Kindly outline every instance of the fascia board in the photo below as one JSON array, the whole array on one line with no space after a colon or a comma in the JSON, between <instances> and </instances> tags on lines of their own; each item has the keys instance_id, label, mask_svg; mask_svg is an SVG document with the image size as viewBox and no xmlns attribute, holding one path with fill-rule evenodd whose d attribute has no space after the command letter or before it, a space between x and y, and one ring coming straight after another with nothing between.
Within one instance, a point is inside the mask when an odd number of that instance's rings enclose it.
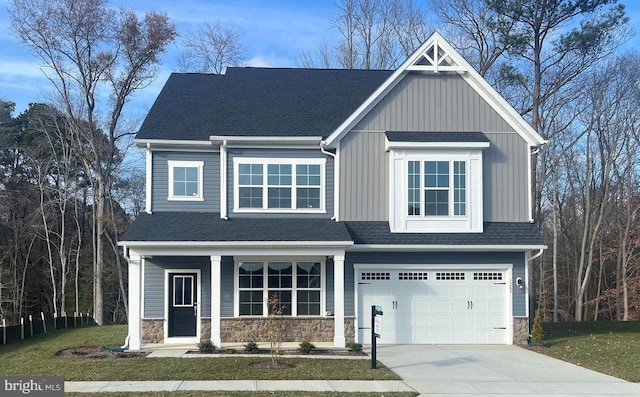
<instances>
[{"instance_id":1,"label":"fascia board","mask_svg":"<svg viewBox=\"0 0 640 397\"><path fill-rule=\"evenodd\" d=\"M265 144L276 144L289 146L294 145L308 144L310 146L318 146L322 141L322 136L225 136L213 135L209 137L211 143L218 144L226 141L227 145L238 144L260 145Z\"/></svg>"},{"instance_id":2,"label":"fascia board","mask_svg":"<svg viewBox=\"0 0 640 397\"><path fill-rule=\"evenodd\" d=\"M134 143L139 147L147 147L148 144L152 148L160 146L163 147L198 147L209 148L213 145L211 141L184 140L153 139L134 139Z\"/></svg>"},{"instance_id":3,"label":"fascia board","mask_svg":"<svg viewBox=\"0 0 640 397\"><path fill-rule=\"evenodd\" d=\"M353 241L119 241L118 245L132 248L139 247L178 247L182 248L187 247L211 248L222 247L311 247L328 247L335 248L340 247L344 248L354 245Z\"/></svg>"},{"instance_id":4,"label":"fascia board","mask_svg":"<svg viewBox=\"0 0 640 397\"><path fill-rule=\"evenodd\" d=\"M422 251L454 251L458 252L462 251L467 252L509 251L524 251L546 249L547 245L445 245L447 244L436 245L402 244L357 244L346 250L349 252L371 252L394 251L404 252L409 251L415 252Z\"/></svg>"},{"instance_id":5,"label":"fascia board","mask_svg":"<svg viewBox=\"0 0 640 397\"><path fill-rule=\"evenodd\" d=\"M483 149L491 147L489 142L406 142L388 141L387 139L386 146L386 150L395 149L414 149L418 148L433 149Z\"/></svg>"}]
</instances>

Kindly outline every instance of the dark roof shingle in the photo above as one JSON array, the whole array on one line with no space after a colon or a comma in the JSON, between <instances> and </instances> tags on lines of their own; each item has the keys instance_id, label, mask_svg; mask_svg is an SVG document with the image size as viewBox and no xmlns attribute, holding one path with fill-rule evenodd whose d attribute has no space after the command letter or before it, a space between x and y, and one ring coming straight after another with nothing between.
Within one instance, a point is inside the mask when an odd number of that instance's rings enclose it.
<instances>
[{"instance_id":1,"label":"dark roof shingle","mask_svg":"<svg viewBox=\"0 0 640 397\"><path fill-rule=\"evenodd\" d=\"M168 79L140 128L136 139L208 140L211 135L240 136L328 136L343 122L391 75L393 71L367 70L250 68L228 68L225 75L173 73Z\"/></svg>"}]
</instances>

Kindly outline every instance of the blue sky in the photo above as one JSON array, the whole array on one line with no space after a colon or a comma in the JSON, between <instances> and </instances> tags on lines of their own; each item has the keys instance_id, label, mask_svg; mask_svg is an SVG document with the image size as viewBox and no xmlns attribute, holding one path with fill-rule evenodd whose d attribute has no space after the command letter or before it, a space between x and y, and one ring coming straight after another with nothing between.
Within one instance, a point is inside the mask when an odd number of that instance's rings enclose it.
<instances>
[{"instance_id":1,"label":"blue sky","mask_svg":"<svg viewBox=\"0 0 640 397\"><path fill-rule=\"evenodd\" d=\"M219 20L223 25L235 28L243 34L242 40L251 66L296 67L296 58L304 51L315 51L324 37L329 43L339 36L337 31L331 27L330 20L336 15L334 0L144 0L111 0L113 7L133 8L141 12L156 10L165 12L177 27L179 33L183 35L196 29L201 22ZM25 110L29 102L43 101L51 85L44 77L38 61L18 40L11 31L10 22L7 12L8 0L0 0L0 68L0 99L16 102L16 115ZM162 70L157 80L143 91L136 94L129 109L135 112L130 117L141 118L152 103L171 71L175 70L179 39L176 44L172 44L163 58ZM640 32L640 0L626 0L628 13L635 31ZM636 39L627 45L637 49ZM424 4L426 0L420 0L416 3Z\"/></svg>"}]
</instances>

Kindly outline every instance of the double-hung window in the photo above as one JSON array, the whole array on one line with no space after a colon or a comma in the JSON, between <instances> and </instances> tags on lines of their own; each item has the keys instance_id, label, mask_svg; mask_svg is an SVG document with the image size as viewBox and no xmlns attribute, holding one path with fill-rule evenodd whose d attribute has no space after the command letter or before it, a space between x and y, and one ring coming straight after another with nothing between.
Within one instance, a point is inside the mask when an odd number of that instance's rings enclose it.
<instances>
[{"instance_id":1,"label":"double-hung window","mask_svg":"<svg viewBox=\"0 0 640 397\"><path fill-rule=\"evenodd\" d=\"M325 210L324 187L325 159L274 159L234 158L235 180L235 195L234 210L239 211L256 211L285 212L289 211L304 212L320 212Z\"/></svg>"},{"instance_id":2,"label":"double-hung window","mask_svg":"<svg viewBox=\"0 0 640 397\"><path fill-rule=\"evenodd\" d=\"M203 173L204 161L168 161L168 173L169 177L168 196L168 200L201 201L204 199L203 192Z\"/></svg>"},{"instance_id":3,"label":"double-hung window","mask_svg":"<svg viewBox=\"0 0 640 397\"><path fill-rule=\"evenodd\" d=\"M392 232L421 232L426 233L463 232L482 232L483 224L482 148L458 149L406 149L402 148L390 150L390 228Z\"/></svg>"},{"instance_id":4,"label":"double-hung window","mask_svg":"<svg viewBox=\"0 0 640 397\"><path fill-rule=\"evenodd\" d=\"M319 316L322 312L321 292L322 288L322 262L316 261L270 261L266 262L242 261L237 266L238 303L237 308L239 316L266 316L275 308L280 314L288 316ZM273 303L273 298L277 298L277 303Z\"/></svg>"},{"instance_id":5,"label":"double-hung window","mask_svg":"<svg viewBox=\"0 0 640 397\"><path fill-rule=\"evenodd\" d=\"M407 207L407 215L414 216L465 216L467 212L466 207L467 202L466 195L466 161L462 160L409 160L408 164Z\"/></svg>"}]
</instances>

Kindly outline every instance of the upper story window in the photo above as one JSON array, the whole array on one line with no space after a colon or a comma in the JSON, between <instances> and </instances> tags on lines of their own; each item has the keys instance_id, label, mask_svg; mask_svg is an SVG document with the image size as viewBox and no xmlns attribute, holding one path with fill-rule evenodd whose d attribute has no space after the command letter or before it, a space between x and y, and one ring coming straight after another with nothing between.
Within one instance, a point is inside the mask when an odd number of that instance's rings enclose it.
<instances>
[{"instance_id":1,"label":"upper story window","mask_svg":"<svg viewBox=\"0 0 640 397\"><path fill-rule=\"evenodd\" d=\"M408 169L407 216L467 216L466 161L450 160L439 161L433 160L422 161L416 160L408 160Z\"/></svg>"},{"instance_id":2,"label":"upper story window","mask_svg":"<svg viewBox=\"0 0 640 397\"><path fill-rule=\"evenodd\" d=\"M247 158L234 158L235 179L234 188L234 210L239 211L294 212L321 212L325 210L324 189L325 159L269 159Z\"/></svg>"},{"instance_id":3,"label":"upper story window","mask_svg":"<svg viewBox=\"0 0 640 397\"><path fill-rule=\"evenodd\" d=\"M204 161L168 161L169 185L169 191L168 200L202 201L204 199L203 194L203 173Z\"/></svg>"},{"instance_id":4,"label":"upper story window","mask_svg":"<svg viewBox=\"0 0 640 397\"><path fill-rule=\"evenodd\" d=\"M390 226L392 232L482 232L483 213L482 162L482 149L413 149L399 150L391 148L390 153Z\"/></svg>"}]
</instances>

